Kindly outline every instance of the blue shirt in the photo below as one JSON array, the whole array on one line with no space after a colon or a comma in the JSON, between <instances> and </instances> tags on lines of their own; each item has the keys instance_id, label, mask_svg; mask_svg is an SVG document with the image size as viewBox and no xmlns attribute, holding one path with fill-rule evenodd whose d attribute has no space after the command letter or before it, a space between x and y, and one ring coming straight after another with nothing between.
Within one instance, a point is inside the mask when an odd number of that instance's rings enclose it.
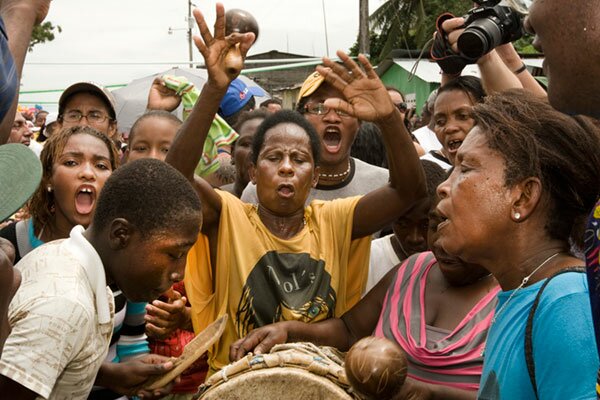
<instances>
[{"instance_id":1,"label":"blue shirt","mask_svg":"<svg viewBox=\"0 0 600 400\"><path fill-rule=\"evenodd\" d=\"M17 92L17 73L13 58L8 46L8 39L4 23L0 16L0 98L0 122L4 119L12 104Z\"/></svg>"},{"instance_id":2,"label":"blue shirt","mask_svg":"<svg viewBox=\"0 0 600 400\"><path fill-rule=\"evenodd\" d=\"M590 307L587 280L585 274L577 273L565 273L552 279L544 291L534 317L532 337L536 379L539 399L573 400L578 399L596 399L595 386L599 362ZM517 291L507 304L507 301L513 291L501 292L498 296L497 317L489 332L485 354L482 378L478 398L488 400L503 400L536 399L527 369L524 346L526 323L529 312L537 294L544 281L541 281Z\"/></svg>"}]
</instances>

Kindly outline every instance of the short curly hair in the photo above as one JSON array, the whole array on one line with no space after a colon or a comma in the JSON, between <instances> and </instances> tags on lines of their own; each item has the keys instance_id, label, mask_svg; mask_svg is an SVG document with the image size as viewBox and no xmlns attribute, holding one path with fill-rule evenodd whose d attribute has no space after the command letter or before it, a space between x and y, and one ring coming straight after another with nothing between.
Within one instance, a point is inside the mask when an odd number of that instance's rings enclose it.
<instances>
[{"instance_id":1,"label":"short curly hair","mask_svg":"<svg viewBox=\"0 0 600 400\"><path fill-rule=\"evenodd\" d=\"M537 177L541 181L544 195L549 205L547 213L548 217L545 229L551 238L565 240L571 238L579 244L578 233L582 231L586 217L596 201L600 193L600 132L591 119L584 117L572 117L555 110L548 102L522 90L511 90L504 93L487 97L484 103L476 105L473 110L473 116L479 133L485 136L488 146L502 155L506 162L505 177L506 186L510 187L529 177Z\"/></svg>"},{"instance_id":2,"label":"short curly hair","mask_svg":"<svg viewBox=\"0 0 600 400\"><path fill-rule=\"evenodd\" d=\"M190 183L184 176L171 166L161 161L153 159L139 159L126 164L113 173L106 182L99 196L92 224L95 230L102 231L116 218L124 218L136 227L144 239L160 234L171 232L178 229L188 221L196 219L201 225L201 205L199 197Z\"/></svg>"},{"instance_id":3,"label":"short curly hair","mask_svg":"<svg viewBox=\"0 0 600 400\"><path fill-rule=\"evenodd\" d=\"M256 165L258 160L258 156L264 144L266 132L277 125L288 123L297 125L305 131L309 139L314 162L314 166L318 166L320 162L321 150L321 146L319 137L313 125L301 114L295 111L287 110L283 110L269 115L259 126L253 140L252 147L252 151L250 155L251 162Z\"/></svg>"}]
</instances>

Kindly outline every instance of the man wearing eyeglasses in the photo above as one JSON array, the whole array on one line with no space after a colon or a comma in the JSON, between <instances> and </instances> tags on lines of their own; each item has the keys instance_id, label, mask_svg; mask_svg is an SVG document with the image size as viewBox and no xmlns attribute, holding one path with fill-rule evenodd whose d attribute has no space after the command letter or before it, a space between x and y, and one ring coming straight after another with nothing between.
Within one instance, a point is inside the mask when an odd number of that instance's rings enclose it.
<instances>
[{"instance_id":1,"label":"man wearing eyeglasses","mask_svg":"<svg viewBox=\"0 0 600 400\"><path fill-rule=\"evenodd\" d=\"M117 126L114 97L108 90L92 82L78 82L67 88L62 94L59 100L59 108L58 129L82 125L86 125L94 128L104 133L113 140L116 139Z\"/></svg>"}]
</instances>

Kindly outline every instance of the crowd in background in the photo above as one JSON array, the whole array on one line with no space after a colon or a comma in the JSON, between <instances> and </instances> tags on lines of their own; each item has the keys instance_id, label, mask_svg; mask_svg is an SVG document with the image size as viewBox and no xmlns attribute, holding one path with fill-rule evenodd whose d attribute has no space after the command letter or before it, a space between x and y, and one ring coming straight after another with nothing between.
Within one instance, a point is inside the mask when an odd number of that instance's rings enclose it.
<instances>
[{"instance_id":1,"label":"crowd in background","mask_svg":"<svg viewBox=\"0 0 600 400\"><path fill-rule=\"evenodd\" d=\"M115 96L103 86L89 82L74 82L60 96L57 113L19 107L16 92L32 27L45 19L50 1L3 0L0 4L2 20L0 90L0 397L19 399L100 399L147 398L191 399L209 376L224 376L231 363L288 342L310 342L347 351L364 336L384 337L399 347L407 358L407 379L392 399L594 399L600 391L598 345L600 328L599 263L600 132L597 120L600 71L579 54L600 46L599 9L589 0L587 12L572 9L557 0L534 1L525 24L545 52L550 84L545 89L530 75L511 43L501 45L475 60L482 77L464 76L441 61L442 85L428 97L419 116L397 88L385 86L364 54L354 59L339 50L339 63L326 58L301 85L294 111L283 109L281 101L255 86L248 86L228 64L232 49L243 59L255 40L254 33L225 34L223 5L217 5L217 22L212 32L198 9L193 13L202 35L194 40L209 77L200 89L181 76L159 76L149 86L147 107L127 132L118 132ZM229 316L220 339L177 378L160 388L148 389L149 382L172 369L185 346L222 315ZM465 27L463 18L446 18L435 35L447 54L458 56L457 39ZM571 22L558 25L548 22L555 13ZM182 119L173 113L182 104Z\"/></svg>"}]
</instances>

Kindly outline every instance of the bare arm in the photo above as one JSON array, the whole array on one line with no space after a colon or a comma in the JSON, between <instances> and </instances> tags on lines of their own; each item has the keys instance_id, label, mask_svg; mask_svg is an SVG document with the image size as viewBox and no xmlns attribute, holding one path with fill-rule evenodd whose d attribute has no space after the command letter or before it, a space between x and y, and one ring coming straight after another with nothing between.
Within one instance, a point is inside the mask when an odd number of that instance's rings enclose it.
<instances>
[{"instance_id":1,"label":"bare arm","mask_svg":"<svg viewBox=\"0 0 600 400\"><path fill-rule=\"evenodd\" d=\"M547 93L529 71L528 69L524 69L520 68L524 65L522 60L512 44L511 42L497 47L496 50L498 54L508 69L514 73L517 78L521 83L522 87L537 96L542 97L546 97Z\"/></svg>"},{"instance_id":2,"label":"bare arm","mask_svg":"<svg viewBox=\"0 0 600 400\"><path fill-rule=\"evenodd\" d=\"M0 392L7 398L14 399L31 400L36 399L38 395L34 392L25 387L9 378L4 376L5 375L0 375Z\"/></svg>"},{"instance_id":3,"label":"bare arm","mask_svg":"<svg viewBox=\"0 0 600 400\"><path fill-rule=\"evenodd\" d=\"M208 74L208 78L194 107L191 114L181 127L166 157L166 161L182 173L194 186L203 203L203 231L205 232L214 227L218 220L221 207L221 199L214 189L205 180L194 176L194 170L201 157L204 143L221 100L226 92L227 88L236 75L231 75L225 64L225 59L230 49L238 44L243 58L254 41L254 34L250 33L244 34L235 33L225 37L225 27L224 10L222 4L217 4L217 18L214 29L214 36L210 33L203 16L199 10L194 10L194 15L201 33L202 38L195 36L194 41L197 47L203 56Z\"/></svg>"},{"instance_id":4,"label":"bare arm","mask_svg":"<svg viewBox=\"0 0 600 400\"><path fill-rule=\"evenodd\" d=\"M0 6L0 13L4 21L8 38L8 44L15 64L17 75L17 92L20 85L20 80L24 63L31 37L33 26L42 22L45 18L49 10L50 0L3 0ZM0 144L4 144L8 139L14 120L16 113L18 101L18 91L10 109L4 118L0 123Z\"/></svg>"},{"instance_id":5,"label":"bare arm","mask_svg":"<svg viewBox=\"0 0 600 400\"><path fill-rule=\"evenodd\" d=\"M359 55L358 59L364 71L341 50L336 53L343 62L343 66L324 58L325 67L317 66L317 71L324 76L328 83L343 93L346 100L338 99L326 99L325 105L343 111L361 120L374 122L380 128L388 156L390 179L389 184L362 197L359 201L354 212L352 237L355 238L369 235L381 229L395 219L411 209L419 201L426 196L426 190L424 174L411 138L404 125L401 114L393 104L383 84L364 55Z\"/></svg>"},{"instance_id":6,"label":"bare arm","mask_svg":"<svg viewBox=\"0 0 600 400\"><path fill-rule=\"evenodd\" d=\"M254 330L245 337L232 344L230 348L230 359L233 361L241 358L251 351L257 354L269 352L272 347L277 344L289 342L306 341L325 346L331 346L346 352L357 340L372 334L377 324L385 295L399 265L390 271L373 289L350 310L340 318L332 318L316 323L311 324L295 321L286 321L268 325Z\"/></svg>"}]
</instances>

